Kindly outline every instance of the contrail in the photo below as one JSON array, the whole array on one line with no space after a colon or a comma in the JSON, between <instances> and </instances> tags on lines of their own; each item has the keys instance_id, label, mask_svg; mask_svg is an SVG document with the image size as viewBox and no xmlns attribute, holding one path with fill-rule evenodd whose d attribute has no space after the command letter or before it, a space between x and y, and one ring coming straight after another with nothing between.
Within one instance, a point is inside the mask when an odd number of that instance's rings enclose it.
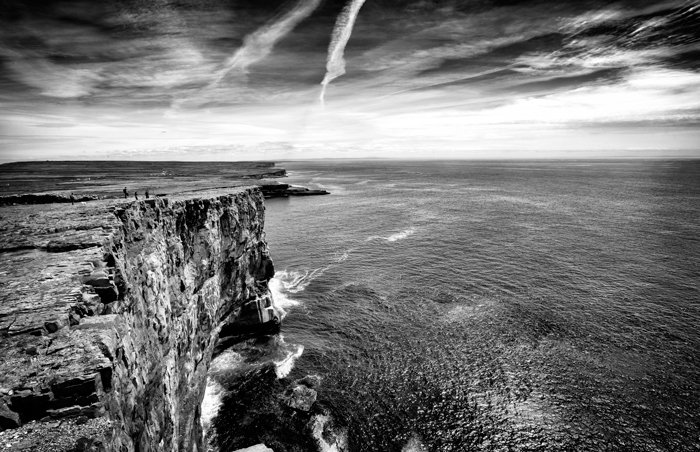
<instances>
[{"instance_id":1,"label":"contrail","mask_svg":"<svg viewBox=\"0 0 700 452\"><path fill-rule=\"evenodd\" d=\"M299 23L310 15L319 5L322 0L300 0L295 7L279 19L262 27L246 37L243 44L226 62L223 68L216 73L214 79L206 88L210 88L216 85L229 73L233 71L243 72L251 65L267 57L271 52L275 44L283 37L293 30Z\"/></svg>"},{"instance_id":2,"label":"contrail","mask_svg":"<svg viewBox=\"0 0 700 452\"><path fill-rule=\"evenodd\" d=\"M327 86L331 81L346 73L345 69L344 50L351 36L354 25L359 12L366 0L351 0L338 17L333 31L331 43L330 44L326 67L326 74L321 84L322 86L320 97L321 104L323 105L325 100L325 94Z\"/></svg>"}]
</instances>

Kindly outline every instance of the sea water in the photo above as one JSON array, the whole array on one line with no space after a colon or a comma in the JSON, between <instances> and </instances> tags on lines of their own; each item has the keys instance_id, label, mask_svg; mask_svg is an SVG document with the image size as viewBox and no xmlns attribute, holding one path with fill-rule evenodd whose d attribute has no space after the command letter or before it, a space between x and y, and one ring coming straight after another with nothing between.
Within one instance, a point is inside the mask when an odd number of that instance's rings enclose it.
<instances>
[{"instance_id":1,"label":"sea water","mask_svg":"<svg viewBox=\"0 0 700 452\"><path fill-rule=\"evenodd\" d=\"M231 389L219 411L218 434L222 450L233 449L226 437L240 434L248 408L264 409L257 395L286 378L288 382L312 373L322 378L317 399L350 451L587 450L685 451L700 450L700 163L691 161L579 161L455 162L330 161L282 163L290 173L287 182L331 191L329 196L267 200L265 230L277 273L270 286L286 315L273 362L285 362L283 371L255 371L244 388ZM315 445L290 431L276 433L286 450L315 450ZM265 425L256 425L246 433L252 443L265 440Z\"/></svg>"}]
</instances>

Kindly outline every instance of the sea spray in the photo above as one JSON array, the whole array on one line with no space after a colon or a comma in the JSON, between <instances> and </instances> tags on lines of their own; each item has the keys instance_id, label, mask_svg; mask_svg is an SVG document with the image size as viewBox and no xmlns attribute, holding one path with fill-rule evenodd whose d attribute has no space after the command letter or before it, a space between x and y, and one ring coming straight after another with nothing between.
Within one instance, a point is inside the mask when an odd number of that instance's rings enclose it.
<instances>
[{"instance_id":1,"label":"sea spray","mask_svg":"<svg viewBox=\"0 0 700 452\"><path fill-rule=\"evenodd\" d=\"M280 347L286 349L293 349L286 352L285 356L280 360L274 361L276 377L281 379L287 377L292 370L296 361L303 353L304 349L304 345L288 345L284 342L284 338L280 335Z\"/></svg>"},{"instance_id":2,"label":"sea spray","mask_svg":"<svg viewBox=\"0 0 700 452\"><path fill-rule=\"evenodd\" d=\"M222 404L222 399L225 393L225 389L214 378L208 378L206 384L205 393L201 405L201 415L200 419L204 436L207 437L211 426L212 420L217 416Z\"/></svg>"},{"instance_id":3,"label":"sea spray","mask_svg":"<svg viewBox=\"0 0 700 452\"><path fill-rule=\"evenodd\" d=\"M401 452L427 452L426 447L422 444L420 440L417 436L413 436L402 449Z\"/></svg>"},{"instance_id":4,"label":"sea spray","mask_svg":"<svg viewBox=\"0 0 700 452\"><path fill-rule=\"evenodd\" d=\"M312 434L317 443L318 449L321 452L337 452L346 451L348 448L347 429L343 429L336 431L328 427L332 424L332 419L329 415L323 414L318 414L314 416L311 425Z\"/></svg>"},{"instance_id":5,"label":"sea spray","mask_svg":"<svg viewBox=\"0 0 700 452\"><path fill-rule=\"evenodd\" d=\"M222 403L223 396L226 394L226 390L219 381L225 373L233 371L240 366L243 361L243 357L238 353L230 349L224 351L211 362L204 395L201 406L201 422L205 437L206 437L211 426L213 419L217 416Z\"/></svg>"},{"instance_id":6,"label":"sea spray","mask_svg":"<svg viewBox=\"0 0 700 452\"><path fill-rule=\"evenodd\" d=\"M303 291L315 279L323 275L326 270L330 267L328 266L311 270L299 271L293 271L284 270L278 271L270 282L271 290L275 291L281 294L284 292L294 294ZM293 305L298 303L297 301L291 300Z\"/></svg>"},{"instance_id":7,"label":"sea spray","mask_svg":"<svg viewBox=\"0 0 700 452\"><path fill-rule=\"evenodd\" d=\"M344 50L351 36L354 24L361 8L366 0L351 0L338 17L332 35L331 43L329 47L326 67L327 71L323 80L321 83L322 87L320 98L322 106L325 102L325 93L328 85L331 81L345 73L345 67Z\"/></svg>"}]
</instances>

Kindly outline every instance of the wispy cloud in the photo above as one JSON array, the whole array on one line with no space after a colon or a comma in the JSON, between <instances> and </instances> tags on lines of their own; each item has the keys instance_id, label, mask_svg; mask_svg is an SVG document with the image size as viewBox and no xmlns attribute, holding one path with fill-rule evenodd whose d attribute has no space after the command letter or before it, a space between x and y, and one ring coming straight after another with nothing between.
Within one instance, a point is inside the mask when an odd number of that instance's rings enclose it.
<instances>
[{"instance_id":1,"label":"wispy cloud","mask_svg":"<svg viewBox=\"0 0 700 452\"><path fill-rule=\"evenodd\" d=\"M410 148L417 152L431 147L445 153L530 148L560 149L588 145L592 148L639 148L666 138L664 148L696 149L700 88L698 84L700 39L696 33L700 17L698 1L588 2L561 1L511 2L509 6L475 7L456 2L440 4L407 0L400 8L387 2L367 2L359 12L353 35L346 47L347 73L333 82L333 103L324 110L317 109L318 82L323 78L332 29L345 2L320 5L320 0L302 0L275 10L255 2L193 2L177 6L167 2L146 1L126 7L78 1L33 11L17 10L13 19L0 23L0 136L4 152L49 152L84 148L108 154L126 149L143 149L158 156L156 149L190 149L199 146L263 149L263 143L289 143L289 147L270 147L267 152L304 156L309 149L343 153L350 148L386 155Z\"/></svg>"}]
</instances>

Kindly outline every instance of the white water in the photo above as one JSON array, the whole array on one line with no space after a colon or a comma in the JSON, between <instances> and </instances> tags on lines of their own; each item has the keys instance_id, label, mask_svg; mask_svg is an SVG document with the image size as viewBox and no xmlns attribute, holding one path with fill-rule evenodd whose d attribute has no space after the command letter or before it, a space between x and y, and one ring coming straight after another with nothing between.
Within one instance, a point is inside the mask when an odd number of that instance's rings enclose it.
<instances>
[{"instance_id":1,"label":"white water","mask_svg":"<svg viewBox=\"0 0 700 452\"><path fill-rule=\"evenodd\" d=\"M327 442L323 435L324 430L331 418L326 415L316 415L313 419L312 432L313 436L317 441L319 452L339 452L347 450L347 431L336 432L336 437L334 442L332 443Z\"/></svg>"},{"instance_id":2,"label":"white water","mask_svg":"<svg viewBox=\"0 0 700 452\"><path fill-rule=\"evenodd\" d=\"M205 439L211 425L212 420L217 416L222 404L222 400L225 390L214 378L208 377L207 380L205 391L201 406L201 417L200 419Z\"/></svg>"},{"instance_id":3,"label":"white water","mask_svg":"<svg viewBox=\"0 0 700 452\"><path fill-rule=\"evenodd\" d=\"M282 360L278 361L274 361L276 375L278 379L285 378L291 372L294 366L295 361L303 354L304 349L303 345L296 345L296 349L294 351L290 351ZM280 342L283 343L283 338L280 338Z\"/></svg>"},{"instance_id":4,"label":"white water","mask_svg":"<svg viewBox=\"0 0 700 452\"><path fill-rule=\"evenodd\" d=\"M402 449L402 452L427 452L426 448L421 442L417 436L413 436Z\"/></svg>"},{"instance_id":5,"label":"white water","mask_svg":"<svg viewBox=\"0 0 700 452\"><path fill-rule=\"evenodd\" d=\"M385 237L381 236L370 236L364 241L369 242L375 240L383 240L391 243L396 241L403 240L414 234L417 228L411 227L401 231Z\"/></svg>"},{"instance_id":6,"label":"white water","mask_svg":"<svg viewBox=\"0 0 700 452\"><path fill-rule=\"evenodd\" d=\"M410 228L397 233L396 233L386 238L387 242L393 242L405 239L409 237L411 235L415 233L415 228Z\"/></svg>"},{"instance_id":7,"label":"white water","mask_svg":"<svg viewBox=\"0 0 700 452\"><path fill-rule=\"evenodd\" d=\"M217 415L221 406L223 397L226 391L224 387L216 380L222 373L236 368L242 363L243 359L241 355L231 350L226 350L211 361L204 397L201 406L201 423L204 433L205 438L212 421Z\"/></svg>"}]
</instances>

